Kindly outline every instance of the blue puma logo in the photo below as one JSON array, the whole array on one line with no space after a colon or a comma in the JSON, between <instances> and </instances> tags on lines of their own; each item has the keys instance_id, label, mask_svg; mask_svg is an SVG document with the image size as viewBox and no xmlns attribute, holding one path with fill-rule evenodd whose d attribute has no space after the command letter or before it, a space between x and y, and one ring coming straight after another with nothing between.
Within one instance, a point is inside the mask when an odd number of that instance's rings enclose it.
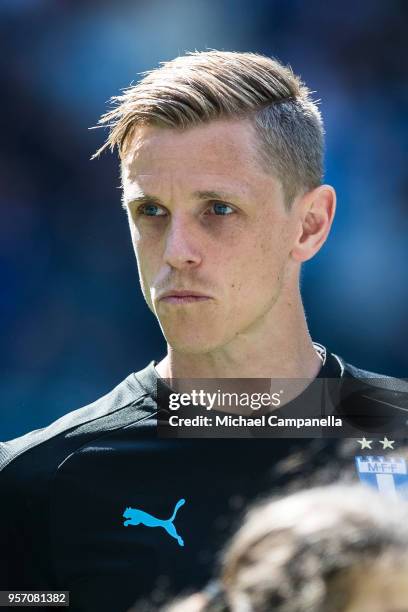
<instances>
[{"instance_id":1,"label":"blue puma logo","mask_svg":"<svg viewBox=\"0 0 408 612\"><path fill-rule=\"evenodd\" d=\"M184 546L184 540L177 534L176 529L173 523L178 509L185 504L185 499L180 499L176 504L172 516L168 519L159 519L144 511L135 508L127 507L123 513L123 517L126 519L123 524L126 528L129 525L137 525L141 524L150 527L163 527L169 535L175 538L180 546Z\"/></svg>"}]
</instances>

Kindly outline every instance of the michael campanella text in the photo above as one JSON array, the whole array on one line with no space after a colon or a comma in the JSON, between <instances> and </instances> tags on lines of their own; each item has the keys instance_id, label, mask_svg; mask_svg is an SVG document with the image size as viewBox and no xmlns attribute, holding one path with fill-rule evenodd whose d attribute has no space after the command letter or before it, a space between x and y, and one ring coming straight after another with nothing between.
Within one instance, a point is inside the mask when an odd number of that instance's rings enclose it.
<instances>
[{"instance_id":1,"label":"michael campanella text","mask_svg":"<svg viewBox=\"0 0 408 612\"><path fill-rule=\"evenodd\" d=\"M298 429L309 427L342 427L343 423L341 418L330 416L322 418L282 418L275 415L263 415L255 418L242 416L243 415L233 416L229 415L212 417L199 415L191 418L180 417L176 415L169 416L169 425L176 427L223 427L282 427L286 428L291 427Z\"/></svg>"}]
</instances>

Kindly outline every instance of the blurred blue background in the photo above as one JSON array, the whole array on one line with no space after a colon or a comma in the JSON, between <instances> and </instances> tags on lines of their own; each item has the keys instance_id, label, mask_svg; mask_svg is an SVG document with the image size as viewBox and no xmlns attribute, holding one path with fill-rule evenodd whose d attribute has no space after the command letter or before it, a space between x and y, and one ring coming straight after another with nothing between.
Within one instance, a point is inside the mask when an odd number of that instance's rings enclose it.
<instances>
[{"instance_id":1,"label":"blurred blue background","mask_svg":"<svg viewBox=\"0 0 408 612\"><path fill-rule=\"evenodd\" d=\"M302 290L313 338L359 367L406 378L408 370L406 343L408 329L406 267L408 260L408 186L404 158L408 128L404 116L407 100L407 1L368 0L323 2L319 0L148 0L80 0L0 0L1 131L0 152L1 338L0 439L8 439L46 424L70 410L90 402L108 391L128 374L161 357L165 347L158 325L143 303L125 215L120 205L119 172L117 157L106 153L98 162L88 160L106 136L102 130L88 130L105 110L107 99L138 78L138 73L192 49L252 50L274 56L294 67L320 99L327 132L326 181L334 185L338 193L338 211L332 235L322 252L304 268Z\"/></svg>"}]
</instances>

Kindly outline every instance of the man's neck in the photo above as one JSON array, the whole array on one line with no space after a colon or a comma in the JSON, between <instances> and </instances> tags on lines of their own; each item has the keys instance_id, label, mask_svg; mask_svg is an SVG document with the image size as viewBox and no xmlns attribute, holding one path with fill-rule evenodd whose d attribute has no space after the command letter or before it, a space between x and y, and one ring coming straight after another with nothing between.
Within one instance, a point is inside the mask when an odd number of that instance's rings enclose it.
<instances>
[{"instance_id":1,"label":"man's neck","mask_svg":"<svg viewBox=\"0 0 408 612\"><path fill-rule=\"evenodd\" d=\"M277 305L265 318L261 323L239 334L230 343L214 351L201 354L181 353L168 346L168 354L155 368L162 378L170 379L215 378L295 378L312 379L316 377L322 365L321 360L313 344L307 328L303 307L300 297L291 304Z\"/></svg>"}]
</instances>

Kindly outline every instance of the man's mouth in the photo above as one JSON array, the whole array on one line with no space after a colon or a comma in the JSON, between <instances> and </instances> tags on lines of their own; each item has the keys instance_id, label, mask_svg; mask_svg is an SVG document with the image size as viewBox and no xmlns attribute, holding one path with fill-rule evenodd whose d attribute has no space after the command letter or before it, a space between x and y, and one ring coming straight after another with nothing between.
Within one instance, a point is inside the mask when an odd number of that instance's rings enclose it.
<instances>
[{"instance_id":1,"label":"man's mouth","mask_svg":"<svg viewBox=\"0 0 408 612\"><path fill-rule=\"evenodd\" d=\"M199 302L206 301L210 299L204 296L168 296L166 297L161 299L162 302L174 304L183 304Z\"/></svg>"},{"instance_id":2,"label":"man's mouth","mask_svg":"<svg viewBox=\"0 0 408 612\"><path fill-rule=\"evenodd\" d=\"M159 295L158 300L165 303L170 304L184 304L201 302L213 299L209 296L195 291L183 290L169 290Z\"/></svg>"}]
</instances>

